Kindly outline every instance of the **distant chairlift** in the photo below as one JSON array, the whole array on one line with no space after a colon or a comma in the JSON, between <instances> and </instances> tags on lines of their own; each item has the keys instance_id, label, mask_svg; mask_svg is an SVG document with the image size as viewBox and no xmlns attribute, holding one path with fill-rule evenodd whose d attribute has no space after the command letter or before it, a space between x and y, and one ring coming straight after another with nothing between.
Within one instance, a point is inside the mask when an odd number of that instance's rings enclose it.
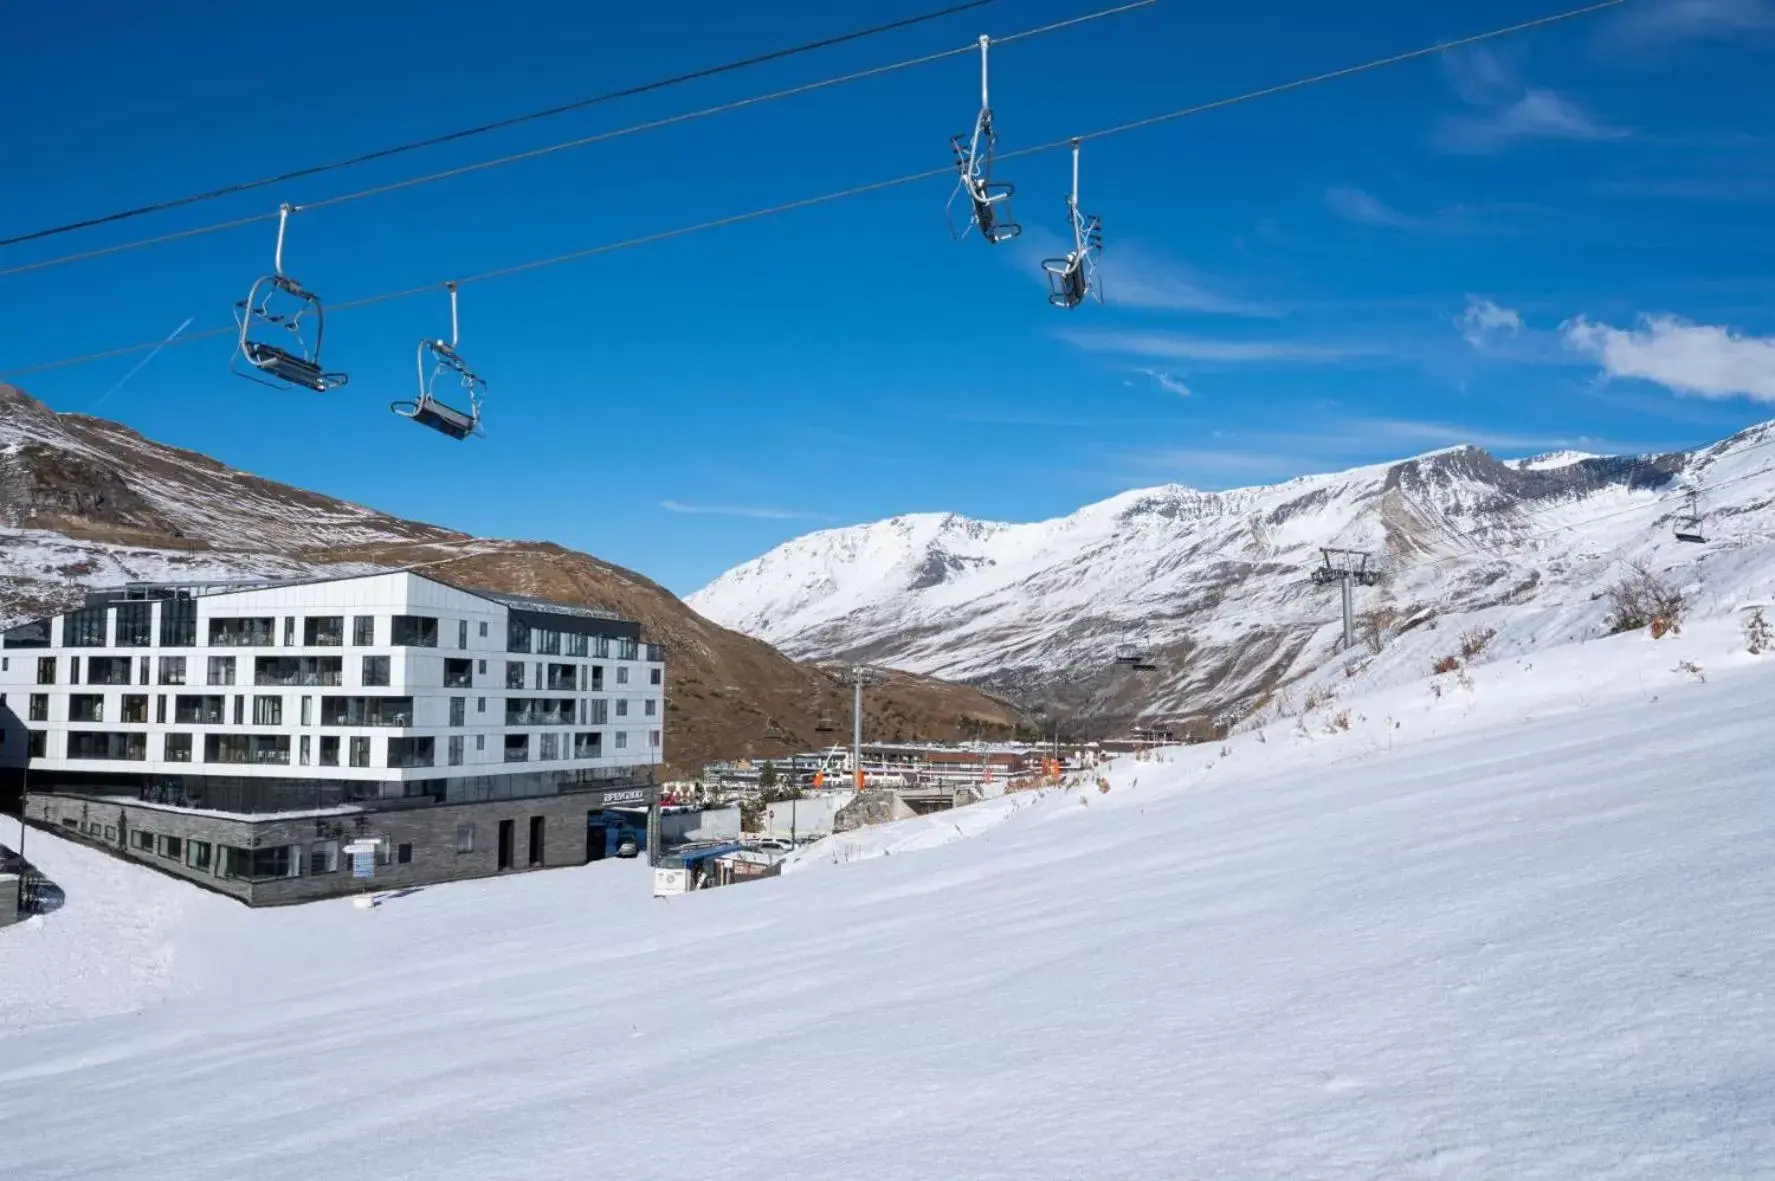
<instances>
[{"instance_id":1,"label":"distant chairlift","mask_svg":"<svg viewBox=\"0 0 1775 1181\"><path fill-rule=\"evenodd\" d=\"M451 335L449 343L436 339L421 340L417 351L418 395L416 400L390 403L392 411L457 440L465 439L471 435L481 435L481 409L487 389L486 381L470 369L458 353L459 329L457 284L452 281L445 284L450 299ZM454 375L466 409L445 402L438 396L439 379L447 381Z\"/></svg>"},{"instance_id":2,"label":"distant chairlift","mask_svg":"<svg viewBox=\"0 0 1775 1181\"><path fill-rule=\"evenodd\" d=\"M779 742L788 741L789 734L768 715L762 738L766 741Z\"/></svg>"},{"instance_id":3,"label":"distant chairlift","mask_svg":"<svg viewBox=\"0 0 1775 1181\"><path fill-rule=\"evenodd\" d=\"M996 137L989 97L987 57L990 39L983 34L979 39L981 55L981 105L971 137L953 136L951 142L959 179L946 209L953 237L960 239L975 227L990 245L1018 237L1021 227L1011 218L1010 201L1015 187L1007 182L996 182L991 179ZM970 208L970 220L958 230L953 213L956 200L965 191Z\"/></svg>"},{"instance_id":4,"label":"distant chairlift","mask_svg":"<svg viewBox=\"0 0 1775 1181\"><path fill-rule=\"evenodd\" d=\"M1677 518L1674 534L1676 540L1691 543L1705 543L1706 539L1702 531L1703 520L1700 510L1697 490L1691 489L1687 492L1685 513Z\"/></svg>"},{"instance_id":5,"label":"distant chairlift","mask_svg":"<svg viewBox=\"0 0 1775 1181\"><path fill-rule=\"evenodd\" d=\"M1117 647L1114 659L1117 664L1125 666L1137 672L1154 671L1158 667L1147 651L1142 647L1132 644L1122 644Z\"/></svg>"},{"instance_id":6,"label":"distant chairlift","mask_svg":"<svg viewBox=\"0 0 1775 1181\"><path fill-rule=\"evenodd\" d=\"M238 328L237 347L229 368L236 374L272 388L301 388L323 393L347 383L347 374L324 371L321 364L321 347L324 331L324 309L319 298L282 272L283 251L288 217L293 207L286 203L280 206L273 273L255 280L246 298L236 303L234 310Z\"/></svg>"},{"instance_id":7,"label":"distant chairlift","mask_svg":"<svg viewBox=\"0 0 1775 1181\"><path fill-rule=\"evenodd\" d=\"M1095 258L1102 250L1101 221L1096 215L1082 215L1079 210L1078 189L1080 141L1076 137L1072 142L1072 188L1067 203L1073 238L1073 248L1065 257L1045 260L1041 264L1050 284L1049 303L1065 309L1077 308L1091 294L1102 303L1101 285L1098 280Z\"/></svg>"},{"instance_id":8,"label":"distant chairlift","mask_svg":"<svg viewBox=\"0 0 1775 1181\"><path fill-rule=\"evenodd\" d=\"M828 710L822 710L818 715L814 728L816 732L825 733L834 732L838 729L834 714Z\"/></svg>"}]
</instances>

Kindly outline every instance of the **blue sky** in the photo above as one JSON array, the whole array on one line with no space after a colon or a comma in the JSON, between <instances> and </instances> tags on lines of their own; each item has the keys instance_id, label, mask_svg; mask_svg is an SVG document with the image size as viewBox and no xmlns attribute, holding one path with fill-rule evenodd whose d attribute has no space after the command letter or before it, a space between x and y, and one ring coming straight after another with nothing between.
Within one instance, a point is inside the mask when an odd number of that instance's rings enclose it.
<instances>
[{"instance_id":1,"label":"blue sky","mask_svg":"<svg viewBox=\"0 0 1775 1181\"><path fill-rule=\"evenodd\" d=\"M256 473L480 534L555 539L641 571L682 593L797 532L915 510L1033 520L1143 484L1233 487L1472 441L1501 453L1690 447L1770 416L1775 387L1775 124L1765 78L1775 59L1775 0L1632 0L1613 13L1086 144L1082 203L1104 218L1106 306L1049 309L1036 261L1065 232L1063 152L1007 162L1025 239L1007 247L949 240L940 179L465 288L462 352L491 381L486 438L459 445L388 414L388 401L411 396L415 341L445 329L442 293L339 313L328 325L327 361L353 377L329 396L272 392L229 375L226 338L169 347L122 385L140 357L124 357L17 379L55 409L97 412ZM903 0L855 11L789 0L754 5L592 6L393 2L316 1L294 10L205 2L119 9L96 22L72 5L13 6L0 20L10 64L0 83L8 119L0 236L444 131L939 6ZM295 218L285 268L326 299L355 299L940 166L977 107L975 62L966 57ZM998 50L992 59L1001 148L1012 150L1558 10L1559 0L1161 3ZM297 203L1016 31L1103 6L1087 0L1003 0L960 17L387 162L0 252L0 267ZM218 324L270 260L273 229L260 225L0 279L0 371Z\"/></svg>"}]
</instances>

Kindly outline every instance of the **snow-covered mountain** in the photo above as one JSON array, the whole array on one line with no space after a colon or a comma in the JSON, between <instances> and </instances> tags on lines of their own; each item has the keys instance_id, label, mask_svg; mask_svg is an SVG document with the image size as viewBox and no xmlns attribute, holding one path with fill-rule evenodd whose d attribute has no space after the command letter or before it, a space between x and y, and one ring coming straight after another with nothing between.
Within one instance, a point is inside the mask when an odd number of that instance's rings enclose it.
<instances>
[{"instance_id":1,"label":"snow-covered mountain","mask_svg":"<svg viewBox=\"0 0 1775 1181\"><path fill-rule=\"evenodd\" d=\"M1283 682L1322 667L1340 651L1339 591L1310 582L1324 546L1367 551L1385 577L1355 594L1367 630L1397 632L1442 616L1505 607L1545 645L1596 633L1607 609L1600 592L1639 559L1688 585L1700 611L1729 610L1745 594L1766 593L1775 553L1775 422L1693 452L1625 458L1563 452L1506 462L1470 446L1268 486L1211 493L1173 485L1128 492L1054 520L1024 524L979 521L953 514L921 514L806 534L722 575L687 600L703 615L802 657L858 659L985 685L1057 716L1116 725L1137 719L1183 724L1241 711ZM1698 489L1709 541L1699 546L1673 540L1673 521L1685 513L1688 490ZM1115 662L1119 645L1147 650L1158 668L1146 673Z\"/></svg>"}]
</instances>

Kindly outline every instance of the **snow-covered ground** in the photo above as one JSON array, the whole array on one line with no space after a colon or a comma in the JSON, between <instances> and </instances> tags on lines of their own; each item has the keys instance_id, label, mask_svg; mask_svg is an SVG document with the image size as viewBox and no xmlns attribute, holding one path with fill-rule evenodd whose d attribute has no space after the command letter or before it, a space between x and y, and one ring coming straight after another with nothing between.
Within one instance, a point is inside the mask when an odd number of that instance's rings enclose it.
<instances>
[{"instance_id":1,"label":"snow-covered ground","mask_svg":"<svg viewBox=\"0 0 1775 1181\"><path fill-rule=\"evenodd\" d=\"M642 867L624 863L428 889L363 911L340 902L258 913L33 831L30 852L68 893L63 910L0 933L0 1173L11 1178L312 1176L319 1170L388 1177L1156 1178L1199 1177L1746 1177L1775 1175L1775 791L1775 656L1749 656L1735 627L1718 620L1657 642L1638 634L1484 662L1458 676L1378 688L1230 740L1113 764L1099 785L1009 795L959 812L824 841L778 880L656 902Z\"/></svg>"}]
</instances>

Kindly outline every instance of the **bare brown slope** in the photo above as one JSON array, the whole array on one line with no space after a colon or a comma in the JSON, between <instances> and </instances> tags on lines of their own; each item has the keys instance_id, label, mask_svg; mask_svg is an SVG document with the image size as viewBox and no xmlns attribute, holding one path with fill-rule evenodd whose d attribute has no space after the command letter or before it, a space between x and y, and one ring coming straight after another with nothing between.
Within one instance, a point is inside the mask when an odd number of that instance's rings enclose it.
<instances>
[{"instance_id":1,"label":"bare brown slope","mask_svg":"<svg viewBox=\"0 0 1775 1181\"><path fill-rule=\"evenodd\" d=\"M849 691L831 671L792 661L770 646L705 620L663 587L633 572L551 543L478 539L241 473L200 454L164 446L107 420L57 414L14 389L0 386L0 525L47 530L96 544L183 550L199 561L258 555L286 564L318 567L345 563L414 569L459 585L519 593L610 610L640 623L647 638L666 646L668 773L693 773L711 759L779 754L839 738L814 729L820 713L829 710L849 734ZM979 690L896 673L866 694L865 733L872 738L943 739L979 731L1007 733L1022 720L1014 707ZM0 600L61 601L84 570L43 571L55 589L0 583ZM763 734L773 718L788 740L767 741Z\"/></svg>"}]
</instances>

